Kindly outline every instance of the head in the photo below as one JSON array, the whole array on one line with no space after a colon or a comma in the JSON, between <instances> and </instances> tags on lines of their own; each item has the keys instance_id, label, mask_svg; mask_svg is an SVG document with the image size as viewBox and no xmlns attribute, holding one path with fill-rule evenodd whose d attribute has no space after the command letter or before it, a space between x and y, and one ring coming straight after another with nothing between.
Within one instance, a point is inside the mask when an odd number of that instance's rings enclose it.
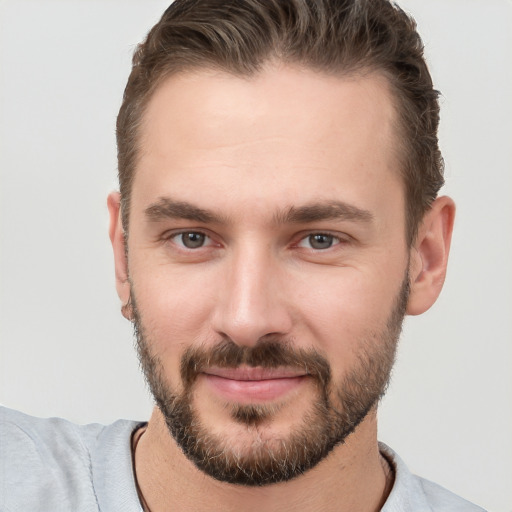
<instances>
[{"instance_id":1,"label":"head","mask_svg":"<svg viewBox=\"0 0 512 512\"><path fill-rule=\"evenodd\" d=\"M377 403L386 389L404 314L424 312L435 301L443 282L453 218L453 204L446 198L435 199L443 178L437 140L438 105L412 20L386 1L260 1L234 2L177 0L138 48L118 120L120 194L109 197L118 289L127 316L134 321L142 367L168 430L191 462L211 476L232 483L263 485L290 479L318 465L336 448L370 425Z\"/></svg>"}]
</instances>

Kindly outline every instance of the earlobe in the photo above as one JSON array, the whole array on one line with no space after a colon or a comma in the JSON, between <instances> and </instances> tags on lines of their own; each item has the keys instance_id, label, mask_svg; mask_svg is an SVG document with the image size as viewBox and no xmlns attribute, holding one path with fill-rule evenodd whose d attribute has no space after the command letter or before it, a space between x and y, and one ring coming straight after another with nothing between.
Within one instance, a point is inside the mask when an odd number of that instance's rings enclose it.
<instances>
[{"instance_id":1,"label":"earlobe","mask_svg":"<svg viewBox=\"0 0 512 512\"><path fill-rule=\"evenodd\" d=\"M120 192L113 192L108 195L107 203L109 214L109 236L111 241L114 254L116 285L117 292L122 304L121 310L124 317L131 321L132 315L130 300L130 284L129 279L127 257L125 245L126 241L121 219L120 204Z\"/></svg>"},{"instance_id":2,"label":"earlobe","mask_svg":"<svg viewBox=\"0 0 512 512\"><path fill-rule=\"evenodd\" d=\"M411 254L409 272L411 289L406 314L417 315L427 311L434 303L440 294L445 279L449 253L455 213L455 204L451 198L445 196L436 199L425 215L419 228L417 238L411 250Z\"/></svg>"}]
</instances>

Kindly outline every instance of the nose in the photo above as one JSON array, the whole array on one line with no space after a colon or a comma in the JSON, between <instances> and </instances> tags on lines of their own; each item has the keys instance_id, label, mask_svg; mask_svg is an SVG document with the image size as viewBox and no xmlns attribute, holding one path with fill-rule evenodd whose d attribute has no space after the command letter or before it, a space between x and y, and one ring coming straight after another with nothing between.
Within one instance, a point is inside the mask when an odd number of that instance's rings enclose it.
<instances>
[{"instance_id":1,"label":"nose","mask_svg":"<svg viewBox=\"0 0 512 512\"><path fill-rule=\"evenodd\" d=\"M223 273L225 277L215 309L213 324L214 330L219 334L230 339L238 345L253 346L265 336L271 336L282 337L290 334L292 325L290 303L283 286L285 280L284 271L278 257L259 247L250 246L233 252L224 264Z\"/></svg>"}]
</instances>

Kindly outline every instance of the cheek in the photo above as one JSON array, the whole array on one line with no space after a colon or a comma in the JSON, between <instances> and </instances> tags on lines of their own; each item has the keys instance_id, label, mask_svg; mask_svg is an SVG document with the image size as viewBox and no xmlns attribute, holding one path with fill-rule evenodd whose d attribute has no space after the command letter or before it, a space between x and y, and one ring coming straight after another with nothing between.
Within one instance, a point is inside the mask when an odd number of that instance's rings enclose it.
<instances>
[{"instance_id":1,"label":"cheek","mask_svg":"<svg viewBox=\"0 0 512 512\"><path fill-rule=\"evenodd\" d=\"M131 278L137 305L146 336L151 344L152 350L164 360L181 355L186 348L192 343L206 342L207 333L205 328L214 300L214 287L209 283L205 282L204 273L198 272L183 272L169 265L142 265L134 268Z\"/></svg>"},{"instance_id":2,"label":"cheek","mask_svg":"<svg viewBox=\"0 0 512 512\"><path fill-rule=\"evenodd\" d=\"M333 362L350 360L358 354L362 343L372 341L386 329L388 318L393 308L399 287L388 276L386 280L381 277L350 268L346 268L320 279L315 279L315 286L301 291L297 296L300 303L297 308L303 312L304 331L309 332L312 338L311 343L324 353Z\"/></svg>"}]
</instances>

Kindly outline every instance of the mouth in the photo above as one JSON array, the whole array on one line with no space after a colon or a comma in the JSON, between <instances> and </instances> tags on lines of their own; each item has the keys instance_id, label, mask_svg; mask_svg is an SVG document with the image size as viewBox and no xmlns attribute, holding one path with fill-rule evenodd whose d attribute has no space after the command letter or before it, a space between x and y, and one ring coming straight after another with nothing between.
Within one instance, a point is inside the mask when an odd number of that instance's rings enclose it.
<instances>
[{"instance_id":1,"label":"mouth","mask_svg":"<svg viewBox=\"0 0 512 512\"><path fill-rule=\"evenodd\" d=\"M299 388L309 376L304 371L291 368L268 368L243 366L236 368L209 368L201 374L213 393L233 402L242 403L264 403L276 400Z\"/></svg>"}]
</instances>

